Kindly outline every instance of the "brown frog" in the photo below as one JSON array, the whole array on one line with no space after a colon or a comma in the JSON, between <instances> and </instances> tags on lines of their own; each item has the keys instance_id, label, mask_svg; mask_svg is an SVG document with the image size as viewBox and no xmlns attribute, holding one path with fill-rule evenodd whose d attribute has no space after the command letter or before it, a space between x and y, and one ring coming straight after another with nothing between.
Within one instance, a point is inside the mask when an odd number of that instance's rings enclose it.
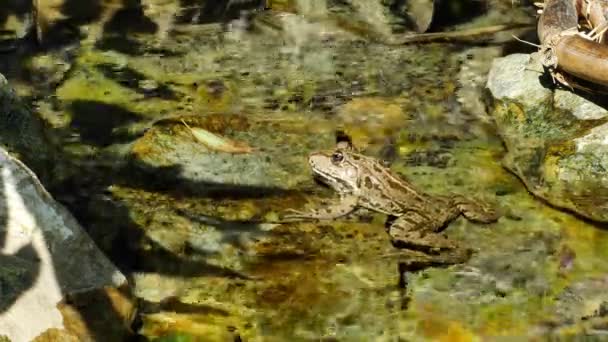
<instances>
[{"instance_id":1,"label":"brown frog","mask_svg":"<svg viewBox=\"0 0 608 342\"><path fill-rule=\"evenodd\" d=\"M482 223L495 222L499 218L496 212L482 203L466 199L462 195L437 196L424 193L405 180L392 173L389 168L377 159L357 153L349 147L339 146L336 150L327 152L315 152L309 156L309 163L315 176L335 190L340 196L340 200L335 204L309 212L292 211L286 218L333 219L346 215L361 207L386 214L396 218L387 229L393 245L437 253L444 250L455 251L459 249L457 244L439 233L450 222L461 214L469 220Z\"/></svg>"}]
</instances>

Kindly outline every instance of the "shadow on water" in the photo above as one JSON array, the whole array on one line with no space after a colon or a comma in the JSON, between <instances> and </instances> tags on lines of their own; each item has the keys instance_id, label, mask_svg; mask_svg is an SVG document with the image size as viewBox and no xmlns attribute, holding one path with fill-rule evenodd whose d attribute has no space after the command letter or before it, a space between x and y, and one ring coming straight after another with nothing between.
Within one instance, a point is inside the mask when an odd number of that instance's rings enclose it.
<instances>
[{"instance_id":1,"label":"shadow on water","mask_svg":"<svg viewBox=\"0 0 608 342\"><path fill-rule=\"evenodd\" d=\"M165 84L159 84L153 89L148 90L146 89L142 89L141 85L142 81L146 81L148 78L143 74L129 67L119 66L107 63L103 63L95 66L103 75L109 79L115 80L118 83L123 86L133 90L138 93L143 95L147 98L155 97L167 100L177 100L181 97Z\"/></svg>"},{"instance_id":2,"label":"shadow on water","mask_svg":"<svg viewBox=\"0 0 608 342\"><path fill-rule=\"evenodd\" d=\"M67 0L62 7L62 12L66 19L59 20L49 32L49 36L53 37L52 41L62 41L66 43L80 34L76 28L81 25L92 23L99 20L105 20L103 27L103 33L96 45L99 50L114 50L131 55L138 55L144 53L161 53L165 55L174 55L174 52L147 46L132 37L134 33L153 34L159 30L158 25L144 13L144 7L140 0L127 0L117 1L109 5L117 8L110 18L100 18L104 12L104 4L99 0L85 2L78 0ZM265 0L246 0L242 1L220 0L216 1L182 0L178 12L174 14L177 23L197 24L220 23L226 24L230 20L237 19L243 16L247 17L247 13L264 8Z\"/></svg>"},{"instance_id":3,"label":"shadow on water","mask_svg":"<svg viewBox=\"0 0 608 342\"><path fill-rule=\"evenodd\" d=\"M150 273L169 276L190 277L222 277L247 280L251 278L247 275L229 268L211 264L204 259L213 256L213 253L194 249L186 245L184 247L184 256L177 255L157 242L146 236L142 227L131 221L124 225L120 235L112 249L110 256L123 272L132 273ZM131 226L125 231L127 225Z\"/></svg>"},{"instance_id":4,"label":"shadow on water","mask_svg":"<svg viewBox=\"0 0 608 342\"><path fill-rule=\"evenodd\" d=\"M112 18L108 21L104 27L104 32L111 34L123 35L127 36L134 33L142 33L155 34L159 27L149 18L145 14L141 4L133 2L133 3L125 5L124 8L116 12Z\"/></svg>"},{"instance_id":5,"label":"shadow on water","mask_svg":"<svg viewBox=\"0 0 608 342\"><path fill-rule=\"evenodd\" d=\"M162 167L156 167L133 160L125 168L122 173L114 175L113 184L118 184L153 192L167 193L177 197L184 197L188 196L215 199L230 199L234 200L243 199L256 199L277 196L288 196L297 192L294 190L288 190L276 187L230 184L188 180L181 177L182 169L181 165L174 165Z\"/></svg>"},{"instance_id":6,"label":"shadow on water","mask_svg":"<svg viewBox=\"0 0 608 342\"><path fill-rule=\"evenodd\" d=\"M28 1L12 0L5 0L0 7L0 26L4 25L8 21L9 17L14 15L21 19L25 18L31 11L31 5Z\"/></svg>"},{"instance_id":7,"label":"shadow on water","mask_svg":"<svg viewBox=\"0 0 608 342\"><path fill-rule=\"evenodd\" d=\"M122 9L116 12L114 16L104 25L103 30L104 33L100 41L96 42L95 47L101 50L115 50L130 55L137 55L149 52L155 52L144 44L137 40L132 38L132 35L138 33L153 34L158 30L158 26L150 18L146 17L141 6L141 5ZM169 51L159 51L166 55Z\"/></svg>"},{"instance_id":8,"label":"shadow on water","mask_svg":"<svg viewBox=\"0 0 608 342\"><path fill-rule=\"evenodd\" d=\"M113 130L117 127L130 123L138 121L139 117L136 113L131 112L122 107L95 101L74 101L69 106L69 110L72 114L71 128L80 134L81 140L86 143L101 146L105 146L117 142L113 134Z\"/></svg>"},{"instance_id":9,"label":"shadow on water","mask_svg":"<svg viewBox=\"0 0 608 342\"><path fill-rule=\"evenodd\" d=\"M155 34L159 28L152 18L147 17L140 0L117 0L111 4L116 8L114 12L104 10L104 3L100 0L83 1L77 0L65 0L54 17L46 19L44 38L41 43L37 43L35 30L31 27L29 33L22 39L14 43L15 47L7 51L0 51L0 72L9 79L16 79L34 83L38 83L28 64L32 57L52 51L60 51L68 47L77 47L80 39L84 38L80 30L81 25L95 24L100 20L105 20L101 35L95 45L99 50L113 50L130 55L140 55L146 53L158 53L164 56L178 56L183 53L158 47L147 46L140 41L134 38L134 34ZM236 1L226 0L216 1L180 0L180 8L175 15L176 23L196 24L217 23L224 23L264 8L265 0L252 0ZM10 16L15 15L21 19L31 14L32 8L26 1L9 0L8 4L0 6L0 25ZM164 98L171 98L175 95L160 87L153 96ZM111 18L100 18L105 13L111 13Z\"/></svg>"},{"instance_id":10,"label":"shadow on water","mask_svg":"<svg viewBox=\"0 0 608 342\"><path fill-rule=\"evenodd\" d=\"M485 1L471 0L463 0L461 1L435 1L435 5L433 15L433 20L429 32L437 32L446 27L471 21L473 18L481 16L488 11L488 5Z\"/></svg>"},{"instance_id":11,"label":"shadow on water","mask_svg":"<svg viewBox=\"0 0 608 342\"><path fill-rule=\"evenodd\" d=\"M216 253L194 249L189 246L184 245L184 254L197 260L189 260L175 254L145 235L145 229L133 221L127 208L119 202L112 202L111 206L103 210L111 212L111 220L121 226L113 240L111 253L113 261L127 273L138 272L151 272L168 275L193 276L221 276L235 278L248 279L248 277L236 271L206 263L203 259ZM181 166L152 167L142 170L142 166L131 162L115 172L107 172L95 187L100 190L110 185L118 185L168 195L175 198L192 197L203 199L210 198L218 200L233 199L260 198L270 196L283 196L290 192L279 188L247 186L180 179L177 175L181 174ZM245 231L253 233L260 233L257 225L244 222L228 221L218 218L201 216L185 211L176 211L175 213L192 221L214 226L223 232ZM90 222L98 219L87 205L82 206L82 200L77 201L80 205L72 212L84 222ZM227 237L224 241L232 243L237 247L237 242Z\"/></svg>"},{"instance_id":12,"label":"shadow on water","mask_svg":"<svg viewBox=\"0 0 608 342\"><path fill-rule=\"evenodd\" d=\"M205 260L215 253L188 248L182 255L176 254L144 234L145 229L132 220L130 211L119 202L113 202L112 207L102 208L103 212L111 217L111 221L103 223L116 231L110 243L112 249L107 251L111 260L126 274L141 272L183 277L224 277L245 280L252 280L247 275L229 268L213 265ZM74 294L66 293L64 303L75 309L79 317L86 325L86 330L95 341L104 341L111 337L113 341L136 339L135 335L126 333L115 327L124 327L123 317L119 313L109 295L100 290ZM4 312L14 305L17 299L33 286L39 273L41 264L36 251L31 245L26 245L13 255L1 255L2 265L23 266L28 272L16 275L15 282L8 283L4 281L0 285L2 292L9 290L10 296L2 295L0 302L0 312ZM159 180L146 174L179 173L179 167L175 166L168 168L150 169L143 173L134 173L130 164L114 172L100 173L93 190L99 191L111 184L123 183L136 188L157 189L166 187L166 183L156 184ZM182 189L196 188L201 189L206 188L213 189L206 194L215 198L260 197L269 194L280 195L286 192L282 189L207 183L203 182L181 182ZM241 222L232 222L214 218L205 222L199 217L189 217L222 230L238 230L259 233L259 229L254 225ZM86 227L91 221L99 218L97 213L92 213L86 196L77 201L78 206L68 205L78 220ZM75 276L73 270L61 269L60 265L65 265L65 260L56 259L59 254L52 254L58 284L65 284L73 281ZM73 184L66 183L50 189L60 197L62 193L74 192ZM8 202L0 200L0 216L3 221L3 228L7 225ZM44 218L37 216L36 208L30 206L29 210L33 215L37 225L43 224ZM6 229L0 230L0 243L6 244ZM234 244L238 249L238 239L233 239L229 236L224 242ZM118 290L128 296L129 289L122 288ZM18 285L19 289L11 288L14 284ZM193 306L188 310L196 310L197 306ZM187 212L179 214L187 217ZM4 186L5 182L0 182L0 186ZM69 317L65 318L69 322Z\"/></svg>"},{"instance_id":13,"label":"shadow on water","mask_svg":"<svg viewBox=\"0 0 608 342\"><path fill-rule=\"evenodd\" d=\"M0 6L0 32L0 53L4 51L10 51L14 49L17 42L27 32L19 32L20 29L9 24L16 21L24 23L28 22L32 9L31 1L13 0L3 0Z\"/></svg>"},{"instance_id":14,"label":"shadow on water","mask_svg":"<svg viewBox=\"0 0 608 342\"><path fill-rule=\"evenodd\" d=\"M102 236L94 236L100 231L91 231L92 235L112 261L124 274L145 273L182 277L222 277L247 281L253 279L248 275L233 269L212 264L208 260L215 257L217 252L198 248L185 242L179 253L169 249L146 234L146 228L132 218L134 214L119 200L109 199L102 207L87 195L93 193L102 193L111 185L119 185L167 195L174 198L187 197L218 200L229 199L261 198L268 196L285 196L293 192L281 188L249 186L198 181L190 181L178 178L182 171L181 166L155 167L138 164L133 161L129 161L120 168L103 170L91 165L91 170L83 170L82 174L96 174L93 183L79 184L78 180L70 179L51 190L61 202L62 194L72 194L74 189L85 189L83 196L64 203L83 226L95 229L95 224L104 226ZM176 214L198 223L214 227L223 234L222 243L232 244L236 249L243 249L239 237L240 233L263 234L257 225L245 222L224 220L218 217L207 217L188 211L177 211ZM99 330L99 336L103 336L103 330ZM205 307L198 307L199 312Z\"/></svg>"},{"instance_id":15,"label":"shadow on water","mask_svg":"<svg viewBox=\"0 0 608 342\"><path fill-rule=\"evenodd\" d=\"M502 44L503 48L502 55L506 56L507 55L519 53L530 54L536 52L538 52L539 48L535 46L513 39L509 41ZM535 44L539 44L536 28L530 28L519 34L516 36L521 40Z\"/></svg>"},{"instance_id":16,"label":"shadow on water","mask_svg":"<svg viewBox=\"0 0 608 342\"><path fill-rule=\"evenodd\" d=\"M204 1L198 0L180 0L180 7L183 9L177 19L179 23L193 23L197 24L218 23L226 23L231 20L242 18L243 13L264 9L266 4L266 0L242 0L238 1L228 0Z\"/></svg>"}]
</instances>

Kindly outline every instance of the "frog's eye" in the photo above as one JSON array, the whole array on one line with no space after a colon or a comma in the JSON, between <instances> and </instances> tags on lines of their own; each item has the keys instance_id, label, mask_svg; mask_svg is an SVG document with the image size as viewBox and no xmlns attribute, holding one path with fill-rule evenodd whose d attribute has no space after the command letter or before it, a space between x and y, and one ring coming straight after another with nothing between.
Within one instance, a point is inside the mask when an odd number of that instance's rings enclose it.
<instances>
[{"instance_id":1,"label":"frog's eye","mask_svg":"<svg viewBox=\"0 0 608 342\"><path fill-rule=\"evenodd\" d=\"M331 161L334 163L340 163L344 158L343 154L340 152L334 152L331 157Z\"/></svg>"}]
</instances>

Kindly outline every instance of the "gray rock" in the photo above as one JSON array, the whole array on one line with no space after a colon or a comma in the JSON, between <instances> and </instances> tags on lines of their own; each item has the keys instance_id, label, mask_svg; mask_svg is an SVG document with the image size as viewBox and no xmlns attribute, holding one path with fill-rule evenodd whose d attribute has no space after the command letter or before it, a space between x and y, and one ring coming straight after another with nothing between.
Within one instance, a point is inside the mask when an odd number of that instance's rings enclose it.
<instances>
[{"instance_id":1,"label":"gray rock","mask_svg":"<svg viewBox=\"0 0 608 342\"><path fill-rule=\"evenodd\" d=\"M251 120L250 125L245 132L239 127L230 127L227 134L217 136L234 140L253 148L250 153L231 153L212 150L196 140L189 134L175 134L166 127L172 127L173 131L182 128L184 124L154 126L134 144L132 156L136 167L147 172L165 183L179 183L193 193L204 193L220 189L235 191L240 189L245 191L267 189L290 189L312 180L305 156L312 151L332 147L334 143L333 136L326 134L321 137L314 135L302 138L289 134L278 135L270 128ZM296 141L299 139L298 145L286 143L286 141Z\"/></svg>"},{"instance_id":2,"label":"gray rock","mask_svg":"<svg viewBox=\"0 0 608 342\"><path fill-rule=\"evenodd\" d=\"M14 342L29 341L49 329L54 328L63 329L64 320L57 305L66 295L108 287L118 287L126 284L126 278L100 251L68 211L54 200L41 184L37 178L23 163L12 157L4 150L0 150L0 183L2 198L0 202L0 331Z\"/></svg>"},{"instance_id":3,"label":"gray rock","mask_svg":"<svg viewBox=\"0 0 608 342\"><path fill-rule=\"evenodd\" d=\"M13 154L21 160L32 169L45 184L50 177L54 163L53 159L55 155L52 145L45 133L43 121L19 98L3 76L0 74L0 145Z\"/></svg>"},{"instance_id":4,"label":"gray rock","mask_svg":"<svg viewBox=\"0 0 608 342\"><path fill-rule=\"evenodd\" d=\"M531 192L558 207L565 208L596 221L608 221L608 177L605 172L608 167L608 139L605 139L608 128L605 123L608 119L608 111L600 105L601 100L588 99L566 90L552 90L549 86L550 80L543 72L535 55L514 54L494 61L487 84L493 101L492 114L508 152L504 159L504 165L521 178Z\"/></svg>"},{"instance_id":5,"label":"gray rock","mask_svg":"<svg viewBox=\"0 0 608 342\"><path fill-rule=\"evenodd\" d=\"M608 111L604 108L577 95L570 91L561 89L555 89L554 104L555 108L567 111L571 111L575 117L581 120L592 120L604 118L608 115Z\"/></svg>"},{"instance_id":6,"label":"gray rock","mask_svg":"<svg viewBox=\"0 0 608 342\"><path fill-rule=\"evenodd\" d=\"M492 93L493 97L500 100L505 99L516 99L521 101L521 104L527 107L536 108L545 104L551 99L552 93L550 89L542 87L539 82L539 78L542 67L538 61L531 59L530 55L522 54L515 54L502 58L495 59L489 73L487 86Z\"/></svg>"}]
</instances>

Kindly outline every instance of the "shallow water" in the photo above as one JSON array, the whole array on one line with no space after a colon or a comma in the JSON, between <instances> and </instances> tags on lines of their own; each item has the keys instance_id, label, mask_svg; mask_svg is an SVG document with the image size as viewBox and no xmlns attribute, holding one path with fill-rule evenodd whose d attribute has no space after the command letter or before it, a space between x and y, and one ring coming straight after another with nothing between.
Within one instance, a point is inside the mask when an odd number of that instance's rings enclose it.
<instances>
[{"instance_id":1,"label":"shallow water","mask_svg":"<svg viewBox=\"0 0 608 342\"><path fill-rule=\"evenodd\" d=\"M130 276L135 294L143 301L136 329L147 338L198 336L214 340L323 340L454 340L491 339L505 336L526 339L579 332L571 324L581 317L591 315L606 298L608 233L599 227L549 207L529 195L519 180L500 166L504 149L486 109L485 76L493 58L514 51L507 32L484 44L427 44L391 46L378 42L378 36L398 34L399 26L366 2L355 1L345 10L329 1L317 1L314 7L275 1L272 10L225 23L201 19L170 2L147 14L135 8L107 25L97 40L82 40L38 52L25 48L5 58L2 71L49 125L49 135L59 151L49 187L55 198L67 206L115 263ZM337 131L345 132L364 153L390 161L392 169L426 192L437 194L457 193L495 203L503 215L496 224L482 225L458 218L444 233L475 251L468 263L442 268L430 268L408 275L408 287L399 286L398 264L422 258L421 253L393 248L384 230L384 215L365 213L330 222L272 223L285 209L311 207L334 194L314 182L306 160L311 151L333 148ZM533 21L528 7L494 0L488 9L451 28L468 28L519 20Z\"/></svg>"}]
</instances>

